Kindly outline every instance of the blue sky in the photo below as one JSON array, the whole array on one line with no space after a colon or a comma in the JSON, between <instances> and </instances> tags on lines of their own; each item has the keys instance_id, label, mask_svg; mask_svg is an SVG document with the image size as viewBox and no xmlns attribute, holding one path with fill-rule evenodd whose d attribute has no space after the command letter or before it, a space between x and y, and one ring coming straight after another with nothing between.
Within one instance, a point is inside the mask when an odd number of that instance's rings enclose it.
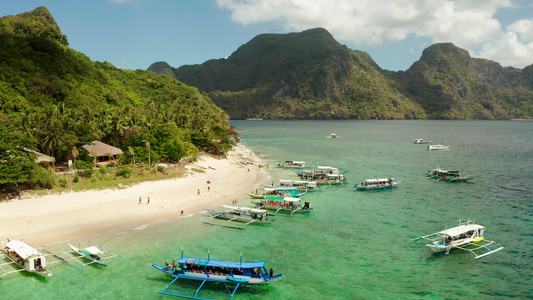
<instances>
[{"instance_id":1,"label":"blue sky","mask_svg":"<svg viewBox=\"0 0 533 300\"><path fill-rule=\"evenodd\" d=\"M347 45L349 49L367 51L383 69L396 71L406 69L420 57L423 50L436 42L450 42L469 51L472 57L491 59L503 65L522 68L533 63L533 1L529 0L293 0L19 0L0 0L0 16L13 15L30 11L40 6L48 8L70 42L70 47L85 54L95 61L107 61L120 68L127 69L146 69L154 62L165 61L173 67L202 63L207 60L226 57L259 34L298 32L311 28L322 27L328 30L339 43Z\"/></svg>"}]
</instances>

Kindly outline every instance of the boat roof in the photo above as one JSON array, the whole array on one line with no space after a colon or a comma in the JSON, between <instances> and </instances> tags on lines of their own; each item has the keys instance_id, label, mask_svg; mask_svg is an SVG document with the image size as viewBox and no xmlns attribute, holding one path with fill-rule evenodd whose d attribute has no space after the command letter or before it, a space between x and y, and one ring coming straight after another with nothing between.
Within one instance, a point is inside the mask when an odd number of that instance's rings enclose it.
<instances>
[{"instance_id":1,"label":"boat roof","mask_svg":"<svg viewBox=\"0 0 533 300\"><path fill-rule=\"evenodd\" d=\"M438 232L440 234L447 235L453 237L457 236L466 232L474 230L482 229L485 227L477 224L468 224L466 225L461 225Z\"/></svg>"},{"instance_id":2,"label":"boat roof","mask_svg":"<svg viewBox=\"0 0 533 300\"><path fill-rule=\"evenodd\" d=\"M286 160L285 163L290 163L299 164L303 164L306 162L304 161L298 161Z\"/></svg>"},{"instance_id":3,"label":"boat roof","mask_svg":"<svg viewBox=\"0 0 533 300\"><path fill-rule=\"evenodd\" d=\"M255 262L242 262L228 261L208 259L202 259L196 258L184 257L177 262L185 264L202 265L217 267L221 267L239 269L244 269L259 268L264 267L267 261Z\"/></svg>"},{"instance_id":4,"label":"boat roof","mask_svg":"<svg viewBox=\"0 0 533 300\"><path fill-rule=\"evenodd\" d=\"M246 212L263 213L263 214L267 212L267 211L262 209L258 209L247 207L241 207L226 205L222 205L223 208L239 211Z\"/></svg>"},{"instance_id":5,"label":"boat roof","mask_svg":"<svg viewBox=\"0 0 533 300\"><path fill-rule=\"evenodd\" d=\"M365 182L372 183L382 182L385 181L394 180L394 178L379 178L375 179L365 179Z\"/></svg>"},{"instance_id":6,"label":"boat roof","mask_svg":"<svg viewBox=\"0 0 533 300\"><path fill-rule=\"evenodd\" d=\"M94 246L91 246L84 249L85 250L91 254L98 254L103 253L98 247Z\"/></svg>"},{"instance_id":7,"label":"boat roof","mask_svg":"<svg viewBox=\"0 0 533 300\"><path fill-rule=\"evenodd\" d=\"M15 251L18 255L24 259L25 259L33 255L37 255L41 256L43 255L34 248L21 241L18 241L14 240L3 244L6 244L4 245Z\"/></svg>"},{"instance_id":8,"label":"boat roof","mask_svg":"<svg viewBox=\"0 0 533 300\"><path fill-rule=\"evenodd\" d=\"M283 201L290 202L297 202L301 200L301 198L288 197L284 197L283 200Z\"/></svg>"}]
</instances>

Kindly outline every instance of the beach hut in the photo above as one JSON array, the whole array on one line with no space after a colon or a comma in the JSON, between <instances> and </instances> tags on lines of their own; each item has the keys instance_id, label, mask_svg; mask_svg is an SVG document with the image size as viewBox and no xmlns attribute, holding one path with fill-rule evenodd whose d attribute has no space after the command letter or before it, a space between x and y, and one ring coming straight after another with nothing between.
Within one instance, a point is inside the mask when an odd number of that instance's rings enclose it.
<instances>
[{"instance_id":1,"label":"beach hut","mask_svg":"<svg viewBox=\"0 0 533 300\"><path fill-rule=\"evenodd\" d=\"M124 153L121 149L120 149L107 144L103 143L99 141L93 141L92 143L81 147L88 151L90 156L94 158L94 164L97 166L105 166L112 162L118 163L116 156Z\"/></svg>"}]
</instances>

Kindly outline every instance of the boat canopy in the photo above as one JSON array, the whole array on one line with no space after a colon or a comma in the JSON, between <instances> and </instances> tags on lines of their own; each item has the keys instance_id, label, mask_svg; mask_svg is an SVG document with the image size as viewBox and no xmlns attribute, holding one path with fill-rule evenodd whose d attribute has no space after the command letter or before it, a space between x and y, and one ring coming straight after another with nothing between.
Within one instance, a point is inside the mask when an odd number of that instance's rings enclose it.
<instances>
[{"instance_id":1,"label":"boat canopy","mask_svg":"<svg viewBox=\"0 0 533 300\"><path fill-rule=\"evenodd\" d=\"M305 161L296 161L288 160L290 161L285 161L285 164L305 164Z\"/></svg>"},{"instance_id":2,"label":"boat canopy","mask_svg":"<svg viewBox=\"0 0 533 300\"><path fill-rule=\"evenodd\" d=\"M290 197L285 197L284 196L283 201L290 202L298 202L302 199L298 198Z\"/></svg>"},{"instance_id":3,"label":"boat canopy","mask_svg":"<svg viewBox=\"0 0 533 300\"><path fill-rule=\"evenodd\" d=\"M15 251L21 258L26 259L34 255L43 256L37 250L32 247L21 241L18 241L14 240L16 241L11 241L7 243L4 245Z\"/></svg>"},{"instance_id":4,"label":"boat canopy","mask_svg":"<svg viewBox=\"0 0 533 300\"><path fill-rule=\"evenodd\" d=\"M264 214L268 212L267 211L262 209L258 209L247 207L240 207L227 205L223 205L221 206L227 209L244 212L251 212L260 214Z\"/></svg>"},{"instance_id":5,"label":"boat canopy","mask_svg":"<svg viewBox=\"0 0 533 300\"><path fill-rule=\"evenodd\" d=\"M393 180L393 178L380 178L376 179L366 179L365 182L370 183L389 182L387 181Z\"/></svg>"},{"instance_id":6,"label":"boat canopy","mask_svg":"<svg viewBox=\"0 0 533 300\"><path fill-rule=\"evenodd\" d=\"M448 229L438 232L439 234L446 235L452 237L458 236L467 232L472 231L477 231L480 229L484 229L484 227L480 225L476 224L470 224L466 225L462 225Z\"/></svg>"},{"instance_id":7,"label":"boat canopy","mask_svg":"<svg viewBox=\"0 0 533 300\"><path fill-rule=\"evenodd\" d=\"M203 259L184 257L177 262L183 264L187 264L218 267L227 268L242 269L263 268L267 261L255 262L240 262L228 261L208 259Z\"/></svg>"},{"instance_id":8,"label":"boat canopy","mask_svg":"<svg viewBox=\"0 0 533 300\"><path fill-rule=\"evenodd\" d=\"M94 246L91 246L84 249L85 250L91 254L93 254L94 255L103 253L99 248Z\"/></svg>"}]
</instances>

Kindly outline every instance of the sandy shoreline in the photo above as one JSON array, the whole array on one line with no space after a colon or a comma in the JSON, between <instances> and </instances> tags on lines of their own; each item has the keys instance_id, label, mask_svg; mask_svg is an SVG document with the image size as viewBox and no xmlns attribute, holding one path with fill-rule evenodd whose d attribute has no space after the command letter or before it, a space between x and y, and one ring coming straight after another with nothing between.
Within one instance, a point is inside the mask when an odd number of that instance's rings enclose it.
<instances>
[{"instance_id":1,"label":"sandy shoreline","mask_svg":"<svg viewBox=\"0 0 533 300\"><path fill-rule=\"evenodd\" d=\"M184 216L202 211L207 208L223 203L230 204L232 200L256 188L256 185L264 181L265 175L259 166L257 157L241 144L228 153L228 159L217 159L207 156L200 157L197 162L187 166L188 173L184 178L145 182L124 189L78 192L50 195L0 203L0 240L23 240L30 244L41 244L89 237L110 231L123 231L160 220L180 217L182 210ZM139 197L143 199L139 205ZM146 203L150 196L150 204Z\"/></svg>"}]
</instances>

